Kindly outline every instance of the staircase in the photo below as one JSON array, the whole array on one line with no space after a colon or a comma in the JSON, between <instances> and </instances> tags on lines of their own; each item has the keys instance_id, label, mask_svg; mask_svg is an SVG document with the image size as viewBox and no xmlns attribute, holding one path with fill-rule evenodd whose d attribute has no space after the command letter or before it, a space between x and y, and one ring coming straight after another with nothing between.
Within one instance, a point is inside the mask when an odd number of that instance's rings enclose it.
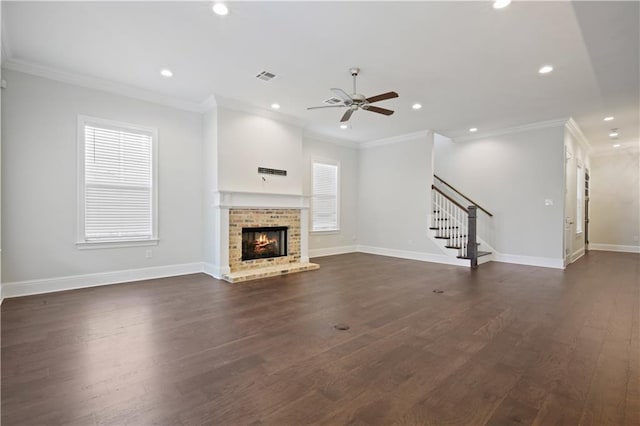
<instances>
[{"instance_id":1,"label":"staircase","mask_svg":"<svg viewBox=\"0 0 640 426\"><path fill-rule=\"evenodd\" d=\"M438 244L445 254L463 260L468 260L470 268L475 268L480 264L493 259L493 250L487 241L491 236L493 215L472 201L450 185L435 175L434 184L431 189L432 205L433 209L431 217L430 235ZM469 207L464 207L462 203L466 203Z\"/></svg>"}]
</instances>

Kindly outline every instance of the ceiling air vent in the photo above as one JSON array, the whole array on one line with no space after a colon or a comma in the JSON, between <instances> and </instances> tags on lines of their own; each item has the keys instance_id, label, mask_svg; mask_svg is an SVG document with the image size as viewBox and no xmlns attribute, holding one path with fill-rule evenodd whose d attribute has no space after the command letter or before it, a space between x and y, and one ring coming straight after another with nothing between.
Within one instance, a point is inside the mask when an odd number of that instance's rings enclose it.
<instances>
[{"instance_id":1,"label":"ceiling air vent","mask_svg":"<svg viewBox=\"0 0 640 426\"><path fill-rule=\"evenodd\" d=\"M264 81L269 81L274 78L276 77L276 75L270 72L266 71L263 71L256 75L256 79L257 78Z\"/></svg>"},{"instance_id":2,"label":"ceiling air vent","mask_svg":"<svg viewBox=\"0 0 640 426\"><path fill-rule=\"evenodd\" d=\"M333 97L323 101L325 104L334 105L343 103L344 102L340 99L335 97Z\"/></svg>"}]
</instances>

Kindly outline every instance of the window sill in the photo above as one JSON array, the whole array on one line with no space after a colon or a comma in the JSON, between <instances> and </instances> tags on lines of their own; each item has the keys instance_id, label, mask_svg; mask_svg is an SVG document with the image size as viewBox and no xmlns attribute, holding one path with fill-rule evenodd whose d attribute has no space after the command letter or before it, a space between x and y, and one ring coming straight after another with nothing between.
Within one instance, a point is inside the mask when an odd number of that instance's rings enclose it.
<instances>
[{"instance_id":1,"label":"window sill","mask_svg":"<svg viewBox=\"0 0 640 426\"><path fill-rule=\"evenodd\" d=\"M158 245L158 239L153 239L149 240L140 240L118 241L111 241L89 242L77 242L76 245L77 249L82 250L100 249L117 248L133 247L146 246L154 246Z\"/></svg>"},{"instance_id":2,"label":"window sill","mask_svg":"<svg viewBox=\"0 0 640 426\"><path fill-rule=\"evenodd\" d=\"M331 230L315 231L311 231L311 234L318 235L325 235L340 234L340 229L335 229L337 230Z\"/></svg>"}]
</instances>

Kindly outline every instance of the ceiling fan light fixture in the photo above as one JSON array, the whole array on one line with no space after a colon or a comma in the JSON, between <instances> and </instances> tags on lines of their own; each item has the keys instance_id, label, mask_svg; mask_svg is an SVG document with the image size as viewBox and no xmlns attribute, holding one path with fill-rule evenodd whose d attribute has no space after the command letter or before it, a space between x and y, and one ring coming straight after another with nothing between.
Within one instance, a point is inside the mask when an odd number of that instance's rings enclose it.
<instances>
[{"instance_id":1,"label":"ceiling fan light fixture","mask_svg":"<svg viewBox=\"0 0 640 426\"><path fill-rule=\"evenodd\" d=\"M419 103L415 103L412 105L412 109L417 110L421 109L422 107L423 106Z\"/></svg>"},{"instance_id":2,"label":"ceiling fan light fixture","mask_svg":"<svg viewBox=\"0 0 640 426\"><path fill-rule=\"evenodd\" d=\"M349 128L349 125L345 124L342 124L338 127L341 127L339 128L345 130Z\"/></svg>"},{"instance_id":3,"label":"ceiling fan light fixture","mask_svg":"<svg viewBox=\"0 0 640 426\"><path fill-rule=\"evenodd\" d=\"M350 94L339 88L333 88L329 89L336 95L336 102L329 105L307 107L307 110L311 110L329 108L347 108L340 121L343 123L347 122L355 111L362 110L376 113L388 116L395 114L393 110L379 107L370 104L395 98L399 96L395 91L388 92L369 97L357 92L356 79L361 69L355 67L348 69L353 78L353 92Z\"/></svg>"}]
</instances>

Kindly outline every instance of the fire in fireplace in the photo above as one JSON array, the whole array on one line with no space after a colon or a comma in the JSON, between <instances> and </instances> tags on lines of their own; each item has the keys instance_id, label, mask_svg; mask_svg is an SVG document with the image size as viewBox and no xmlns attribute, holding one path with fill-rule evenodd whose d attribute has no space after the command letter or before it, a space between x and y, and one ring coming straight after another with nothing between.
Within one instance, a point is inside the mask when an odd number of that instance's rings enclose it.
<instances>
[{"instance_id":1,"label":"fire in fireplace","mask_svg":"<svg viewBox=\"0 0 640 426\"><path fill-rule=\"evenodd\" d=\"M256 227L252 228L242 228L242 261L249 260L285 256L287 255L287 227Z\"/></svg>"}]
</instances>

